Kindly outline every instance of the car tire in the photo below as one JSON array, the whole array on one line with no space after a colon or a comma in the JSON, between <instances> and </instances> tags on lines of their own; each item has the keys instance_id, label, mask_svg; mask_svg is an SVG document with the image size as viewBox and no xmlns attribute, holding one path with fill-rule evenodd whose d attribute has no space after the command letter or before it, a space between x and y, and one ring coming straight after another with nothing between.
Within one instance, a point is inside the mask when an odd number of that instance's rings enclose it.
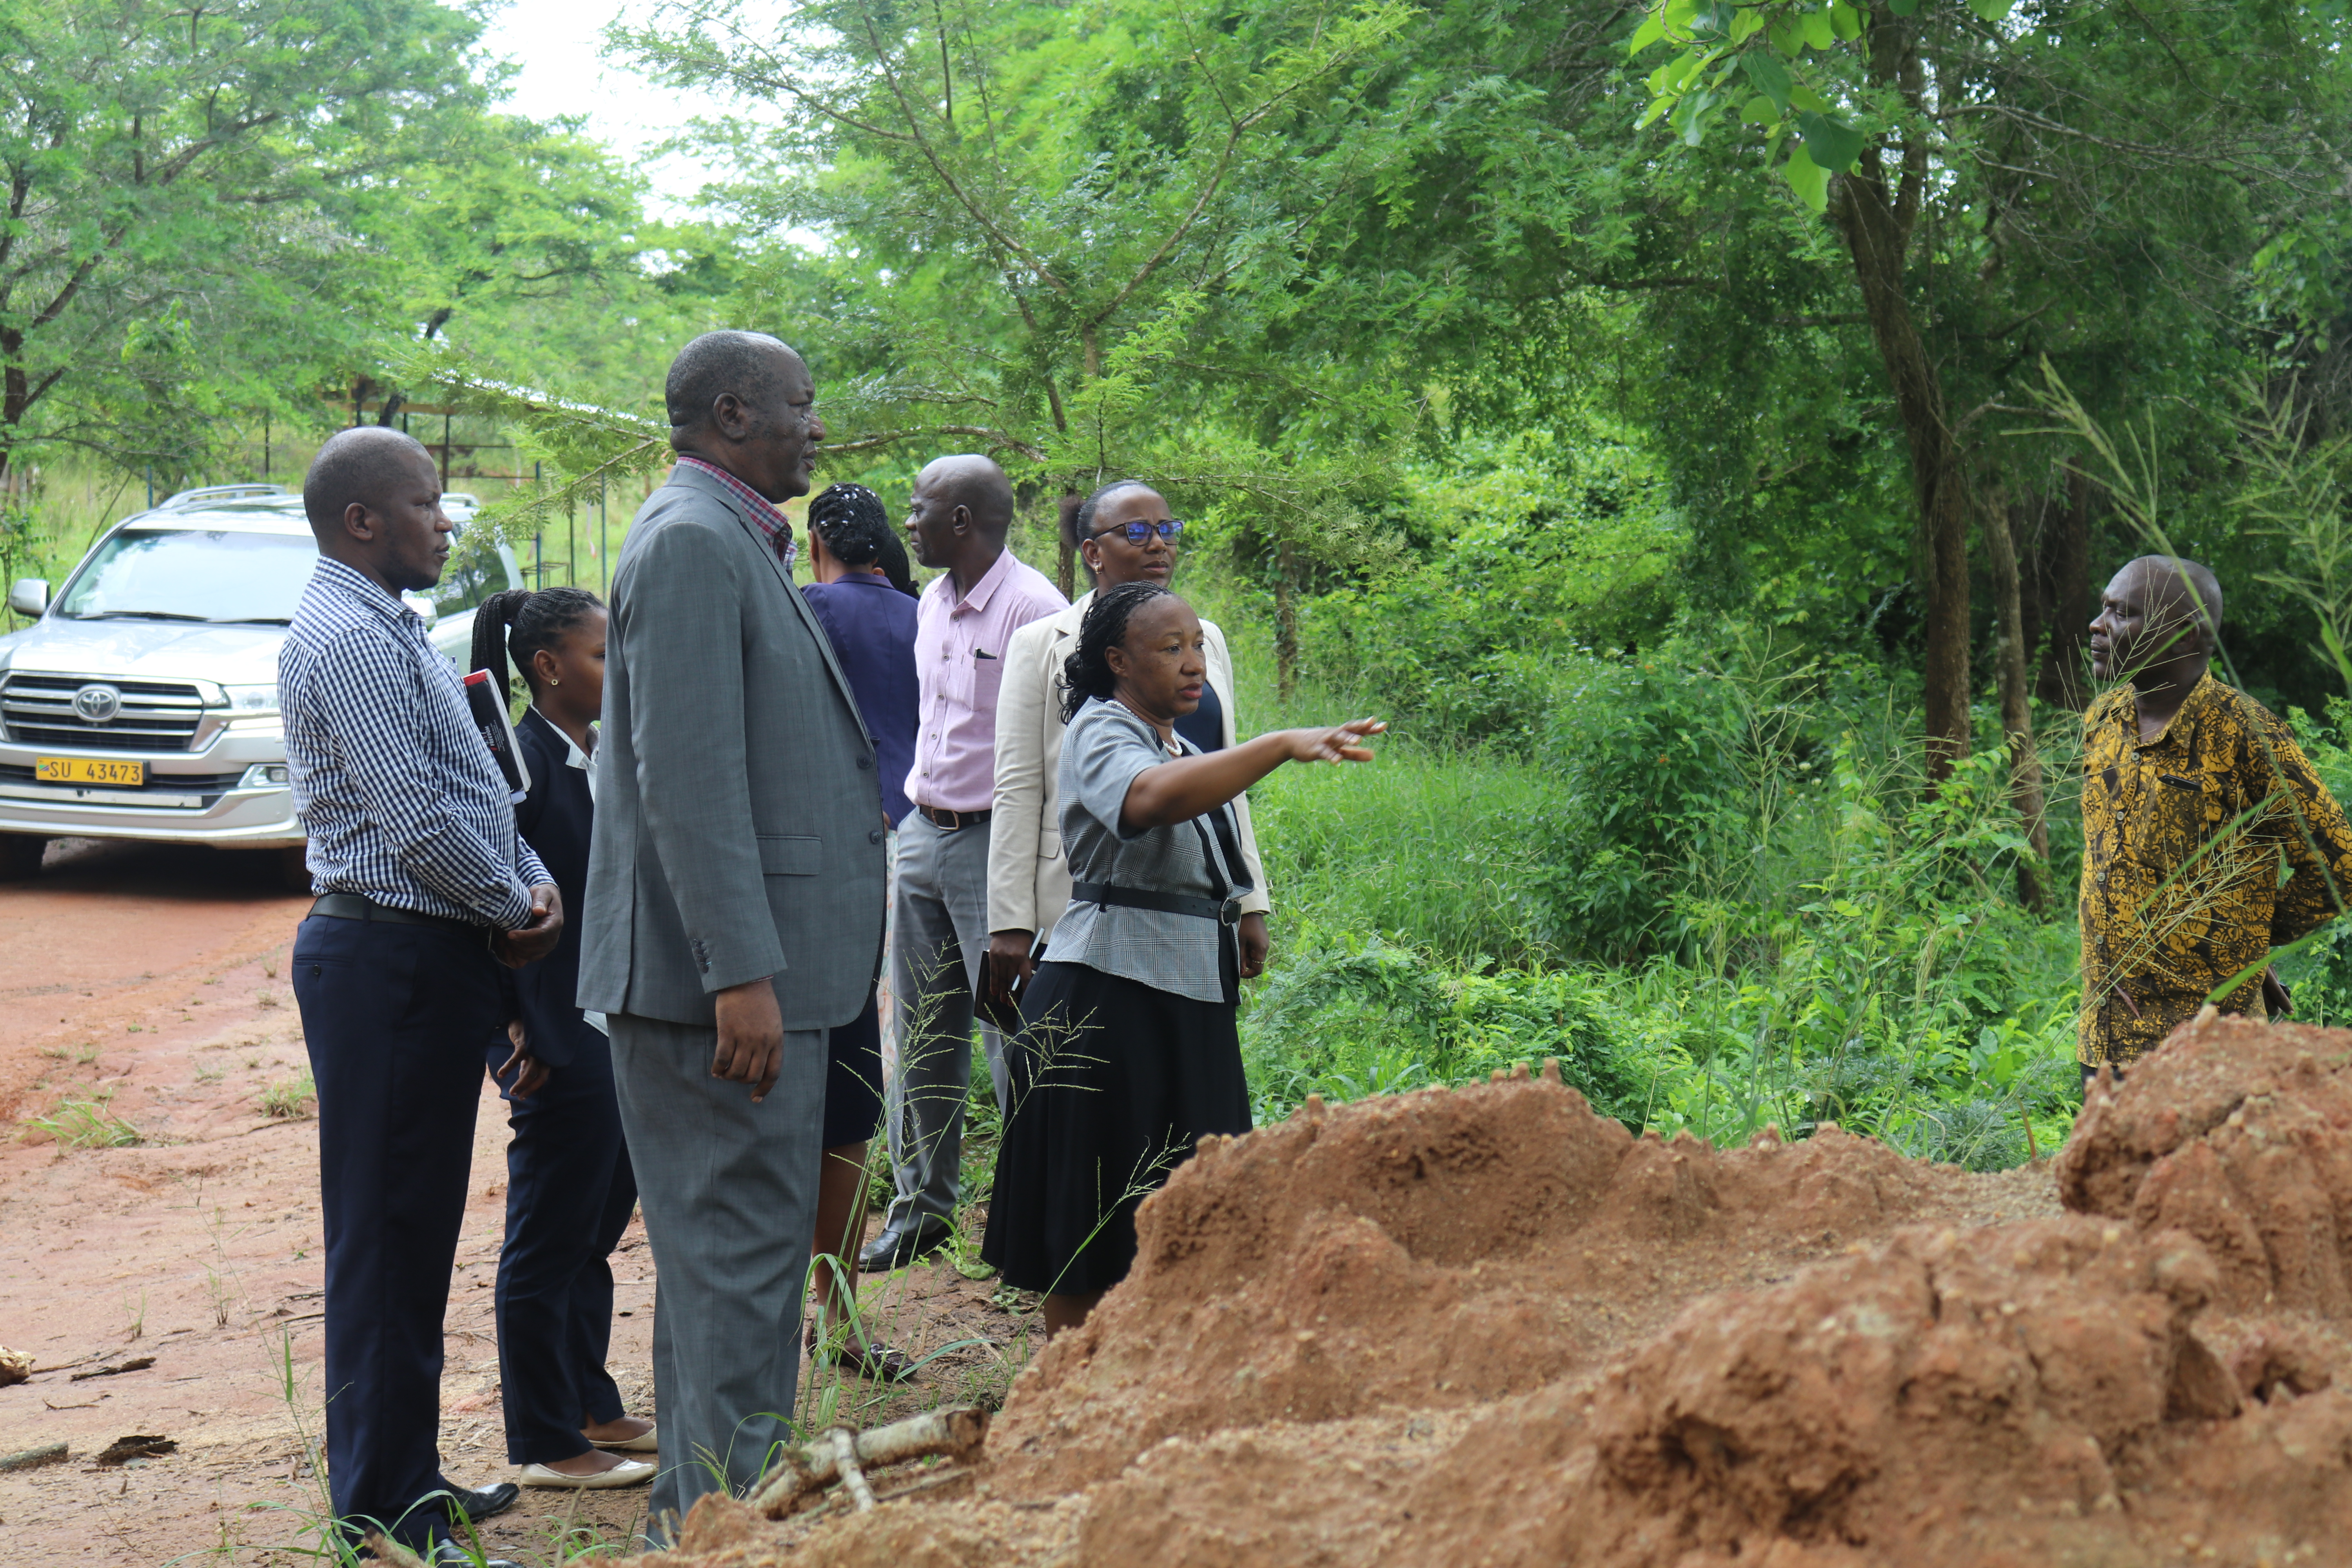
<instances>
[{"instance_id":1,"label":"car tire","mask_svg":"<svg viewBox=\"0 0 2352 1568\"><path fill-rule=\"evenodd\" d=\"M277 861L277 880L286 891L308 895L312 889L312 881L307 867L307 846L296 846L274 851Z\"/></svg>"},{"instance_id":2,"label":"car tire","mask_svg":"<svg viewBox=\"0 0 2352 1568\"><path fill-rule=\"evenodd\" d=\"M31 879L39 873L47 842L44 837L13 834L0 834L0 880L18 880Z\"/></svg>"}]
</instances>

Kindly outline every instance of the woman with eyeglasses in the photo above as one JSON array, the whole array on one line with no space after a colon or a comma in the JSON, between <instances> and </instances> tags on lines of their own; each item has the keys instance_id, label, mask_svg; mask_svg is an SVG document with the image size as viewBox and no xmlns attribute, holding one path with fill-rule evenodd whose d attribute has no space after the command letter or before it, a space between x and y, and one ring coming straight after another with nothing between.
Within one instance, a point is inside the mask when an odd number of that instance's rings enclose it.
<instances>
[{"instance_id":1,"label":"woman with eyeglasses","mask_svg":"<svg viewBox=\"0 0 2352 1568\"><path fill-rule=\"evenodd\" d=\"M1095 489L1063 518L1092 588L1066 610L1022 627L1008 640L998 702L988 881L990 944L986 983L992 1002L1009 1013L1068 900L1071 878L1059 831L1058 765L1066 726L1060 684L1089 605L1100 593L1131 582L1170 587L1184 526L1158 492L1139 480L1119 479ZM1203 753L1234 746L1236 731L1233 667L1225 640L1216 625L1202 619L1207 676L1197 709L1175 719L1175 731ZM1240 975L1251 979L1262 972L1268 948L1265 917L1270 908L1245 797L1234 801L1241 855L1250 885L1237 931Z\"/></svg>"}]
</instances>

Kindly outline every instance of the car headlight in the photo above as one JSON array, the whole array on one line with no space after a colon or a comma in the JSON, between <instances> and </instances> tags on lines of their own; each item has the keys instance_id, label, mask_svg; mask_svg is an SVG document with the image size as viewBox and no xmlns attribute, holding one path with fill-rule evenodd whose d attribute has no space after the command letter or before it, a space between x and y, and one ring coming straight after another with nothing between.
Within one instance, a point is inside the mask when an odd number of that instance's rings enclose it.
<instances>
[{"instance_id":1,"label":"car headlight","mask_svg":"<svg viewBox=\"0 0 2352 1568\"><path fill-rule=\"evenodd\" d=\"M278 686L274 682L266 684L225 686L232 718L274 717L279 712Z\"/></svg>"}]
</instances>

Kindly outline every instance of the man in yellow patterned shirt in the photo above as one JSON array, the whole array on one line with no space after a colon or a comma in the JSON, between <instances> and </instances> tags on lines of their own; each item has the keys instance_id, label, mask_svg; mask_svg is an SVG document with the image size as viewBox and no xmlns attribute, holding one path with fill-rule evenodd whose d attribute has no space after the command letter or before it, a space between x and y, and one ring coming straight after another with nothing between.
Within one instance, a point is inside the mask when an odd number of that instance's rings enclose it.
<instances>
[{"instance_id":1,"label":"man in yellow patterned shirt","mask_svg":"<svg viewBox=\"0 0 2352 1568\"><path fill-rule=\"evenodd\" d=\"M2123 1070L2210 1000L2224 1011L2261 1017L2285 1010L2288 996L2269 967L2272 952L2297 940L2352 903L2352 827L2278 718L2209 673L2223 605L2219 585L2206 567L2183 560L2152 555L2127 563L2106 588L2089 638L2095 677L2120 683L2095 700L2085 714L2081 912L2084 975L2077 1051L2086 1079L2104 1063Z\"/></svg>"}]
</instances>

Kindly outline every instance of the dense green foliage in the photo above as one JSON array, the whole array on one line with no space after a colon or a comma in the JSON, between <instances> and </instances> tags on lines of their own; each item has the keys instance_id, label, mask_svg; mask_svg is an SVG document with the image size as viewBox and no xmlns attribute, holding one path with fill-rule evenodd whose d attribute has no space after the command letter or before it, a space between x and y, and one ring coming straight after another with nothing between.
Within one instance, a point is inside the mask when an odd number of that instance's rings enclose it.
<instances>
[{"instance_id":1,"label":"dense green foliage","mask_svg":"<svg viewBox=\"0 0 2352 1568\"><path fill-rule=\"evenodd\" d=\"M1633 1123L1724 1136L1839 1121L1978 1166L2020 1160L2063 1132L2074 1100L2074 709L2084 697L2079 630L2109 572L2158 536L2212 564L2230 591L2229 671L2304 724L2324 772L2352 787L2327 639L2352 637L2352 345L2340 148L2352 142L2352 17L2340 4L2171 0L686 0L610 33L611 54L711 103L700 150L732 170L712 226L647 223L639 174L571 129L503 115L472 12L420 0L236 0L181 27L132 0L5 11L21 69L0 98L0 160L50 194L1 239L0 374L46 391L0 414L0 447L71 441L132 472L226 479L260 417L308 429L439 403L547 471L536 526L662 459L655 401L667 356L709 325L772 329L808 354L829 428L825 478L862 478L890 497L940 451L985 448L1014 473L1030 555L1055 557L1054 503L1117 473L1154 479L1188 519L1186 584L1235 635L1249 724L1372 710L1397 725L1373 770L1283 772L1260 789L1278 952L1244 1023L1260 1113L1559 1057L1598 1105ZM2312 1013L2352 1014L2352 941L2326 932L2287 961ZM88 263L90 283L46 321L27 301ZM22 508L0 515L0 556L28 526Z\"/></svg>"}]
</instances>

